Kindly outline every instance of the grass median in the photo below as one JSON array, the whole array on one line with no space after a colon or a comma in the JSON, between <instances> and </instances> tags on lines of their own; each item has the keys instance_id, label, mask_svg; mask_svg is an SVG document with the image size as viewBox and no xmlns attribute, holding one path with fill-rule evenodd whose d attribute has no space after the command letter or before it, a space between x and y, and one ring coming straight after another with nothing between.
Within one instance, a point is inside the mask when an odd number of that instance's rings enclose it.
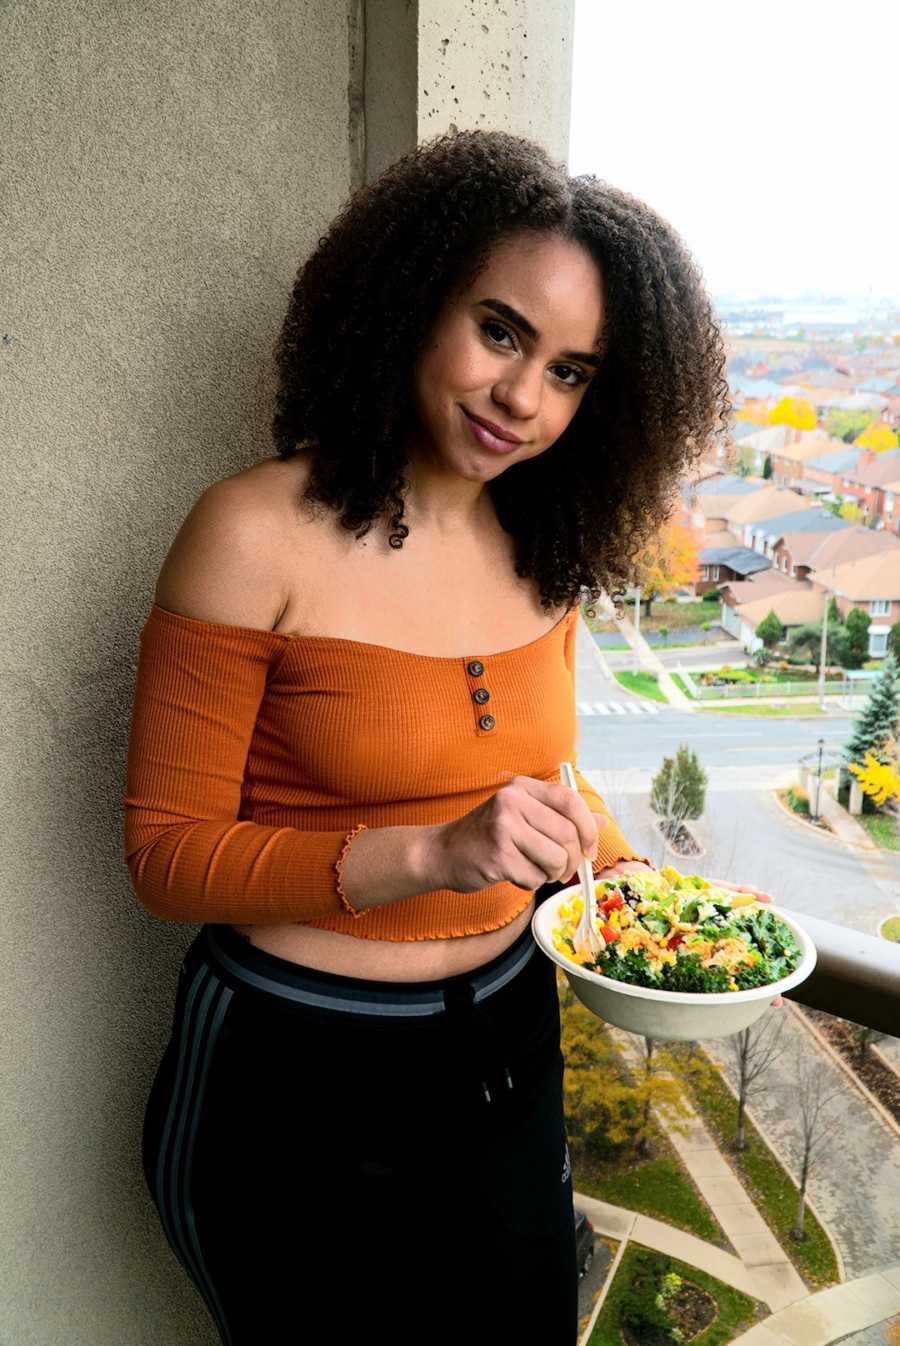
<instances>
[{"instance_id":1,"label":"grass median","mask_svg":"<svg viewBox=\"0 0 900 1346\"><path fill-rule=\"evenodd\" d=\"M623 1340L619 1319L623 1303L627 1298L641 1255L651 1258L660 1279L668 1271L674 1272L685 1281L692 1282L708 1293L716 1301L717 1311L715 1318L706 1328L691 1339L691 1346L722 1346L734 1340L740 1332L769 1314L766 1306L701 1270L674 1258L670 1258L636 1243L630 1243L626 1249L609 1292L588 1339L588 1346L622 1346Z\"/></svg>"},{"instance_id":2,"label":"grass median","mask_svg":"<svg viewBox=\"0 0 900 1346\"><path fill-rule=\"evenodd\" d=\"M699 1044L692 1044L687 1052L676 1047L673 1053L681 1066L683 1078L703 1119L748 1191L753 1203L810 1289L818 1290L838 1282L840 1278L837 1260L829 1237L807 1204L805 1215L806 1240L799 1241L791 1237L800 1193L794 1181L749 1119L745 1119L746 1149L740 1152L733 1150L737 1120L737 1101L721 1074Z\"/></svg>"},{"instance_id":3,"label":"grass median","mask_svg":"<svg viewBox=\"0 0 900 1346\"><path fill-rule=\"evenodd\" d=\"M659 686L657 675L644 671L633 672L623 671L615 674L616 681L626 690L637 695L641 695L658 702L666 703L666 698Z\"/></svg>"}]
</instances>

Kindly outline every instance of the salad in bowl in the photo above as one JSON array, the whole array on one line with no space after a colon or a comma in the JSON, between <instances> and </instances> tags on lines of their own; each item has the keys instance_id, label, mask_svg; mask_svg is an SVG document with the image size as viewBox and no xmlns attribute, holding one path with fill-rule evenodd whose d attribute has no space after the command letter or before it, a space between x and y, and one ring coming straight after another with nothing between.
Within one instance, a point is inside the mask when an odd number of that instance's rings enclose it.
<instances>
[{"instance_id":1,"label":"salad in bowl","mask_svg":"<svg viewBox=\"0 0 900 1346\"><path fill-rule=\"evenodd\" d=\"M626 872L612 879L596 880L590 917L598 949L579 943L577 930L584 900L580 885L568 887L538 906L531 925L537 944L564 970L575 994L593 1012L617 1026L649 1037L688 1040L724 1036L743 1029L762 1015L773 998L804 980L815 967L815 949L807 933L784 913L746 893L720 887L699 875L683 875L670 865L655 872Z\"/></svg>"}]
</instances>

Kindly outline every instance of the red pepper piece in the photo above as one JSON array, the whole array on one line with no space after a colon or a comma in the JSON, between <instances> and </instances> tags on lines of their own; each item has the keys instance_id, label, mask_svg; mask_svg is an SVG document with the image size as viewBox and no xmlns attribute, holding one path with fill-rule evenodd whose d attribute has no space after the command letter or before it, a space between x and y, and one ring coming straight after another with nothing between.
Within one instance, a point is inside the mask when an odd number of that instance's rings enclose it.
<instances>
[{"instance_id":1,"label":"red pepper piece","mask_svg":"<svg viewBox=\"0 0 900 1346\"><path fill-rule=\"evenodd\" d=\"M669 938L667 947L671 949L675 947L679 944L684 941L684 936L682 932L677 932Z\"/></svg>"},{"instance_id":2,"label":"red pepper piece","mask_svg":"<svg viewBox=\"0 0 900 1346\"><path fill-rule=\"evenodd\" d=\"M625 904L621 893L616 892L608 899L600 904L600 910L606 913L616 909L622 908Z\"/></svg>"},{"instance_id":3,"label":"red pepper piece","mask_svg":"<svg viewBox=\"0 0 900 1346\"><path fill-rule=\"evenodd\" d=\"M610 925L606 924L602 928L601 932L606 943L610 943L620 938L621 932Z\"/></svg>"}]
</instances>

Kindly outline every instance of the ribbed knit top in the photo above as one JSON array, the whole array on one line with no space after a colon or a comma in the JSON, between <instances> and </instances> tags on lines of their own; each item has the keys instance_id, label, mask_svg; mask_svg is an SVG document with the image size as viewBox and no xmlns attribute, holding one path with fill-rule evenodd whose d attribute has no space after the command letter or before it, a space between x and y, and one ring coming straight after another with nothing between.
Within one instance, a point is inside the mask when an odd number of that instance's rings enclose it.
<instances>
[{"instance_id":1,"label":"ribbed knit top","mask_svg":"<svg viewBox=\"0 0 900 1346\"><path fill-rule=\"evenodd\" d=\"M541 637L515 649L453 657L430 656L338 637L294 635L198 620L153 604L140 635L124 800L125 858L138 899L155 915L177 921L243 924L295 922L371 939L401 941L463 936L501 928L527 907L534 894L506 881L469 894L439 889L357 912L340 889L340 863L359 829L448 822L472 810L517 774L558 782L561 761L575 762L574 652L578 606ZM595 871L622 858L640 859L613 821L601 828ZM608 813L601 798L576 770L579 791L593 811Z\"/></svg>"}]
</instances>

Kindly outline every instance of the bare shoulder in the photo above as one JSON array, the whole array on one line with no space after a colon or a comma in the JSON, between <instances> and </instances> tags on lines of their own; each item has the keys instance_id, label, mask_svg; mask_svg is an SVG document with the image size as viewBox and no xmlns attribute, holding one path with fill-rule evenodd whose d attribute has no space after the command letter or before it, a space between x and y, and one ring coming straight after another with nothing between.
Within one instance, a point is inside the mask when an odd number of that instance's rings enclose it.
<instances>
[{"instance_id":1,"label":"bare shoulder","mask_svg":"<svg viewBox=\"0 0 900 1346\"><path fill-rule=\"evenodd\" d=\"M155 600L160 607L202 620L274 631L286 607L289 596L284 544L289 529L298 530L297 500L305 478L305 468L295 460L268 459L214 483L198 497L177 532L161 568L156 585Z\"/></svg>"}]
</instances>

